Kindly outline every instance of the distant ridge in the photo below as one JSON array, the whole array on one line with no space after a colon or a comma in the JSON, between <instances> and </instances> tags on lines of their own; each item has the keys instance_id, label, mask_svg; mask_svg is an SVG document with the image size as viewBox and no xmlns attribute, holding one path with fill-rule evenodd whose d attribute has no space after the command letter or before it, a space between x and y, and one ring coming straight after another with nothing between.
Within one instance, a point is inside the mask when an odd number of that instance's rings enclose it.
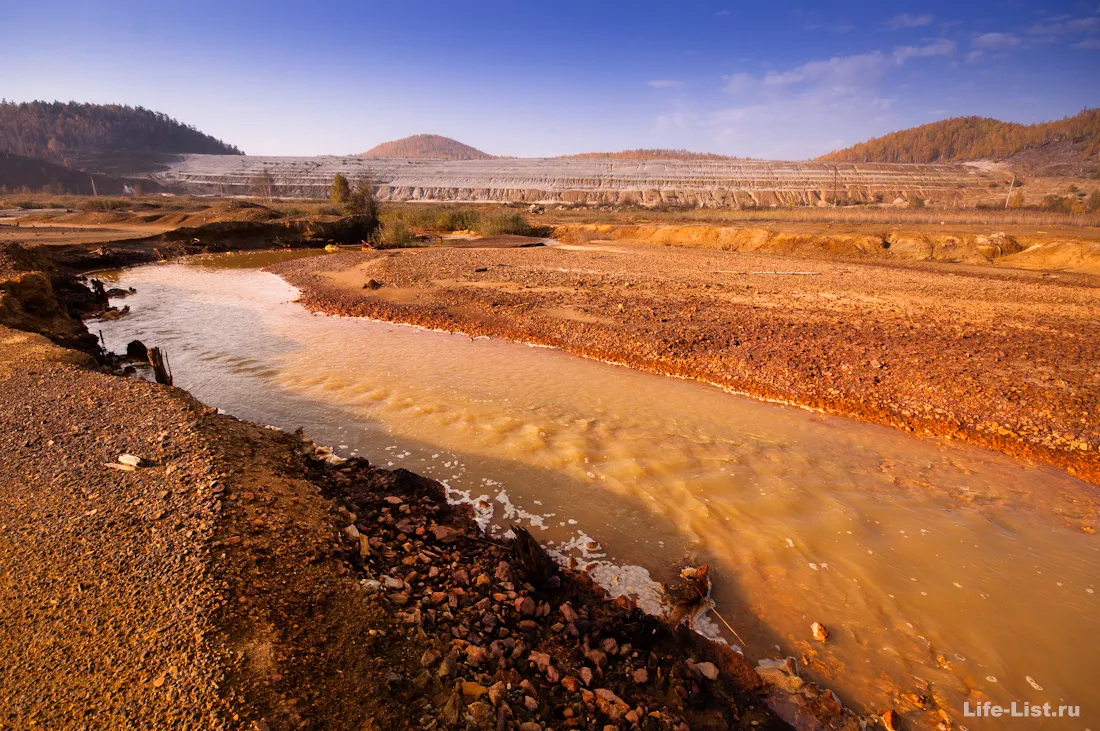
<instances>
[{"instance_id":1,"label":"distant ridge","mask_svg":"<svg viewBox=\"0 0 1100 731\"><path fill-rule=\"evenodd\" d=\"M91 154L123 153L127 154L190 153L240 155L241 150L161 113L139 107L93 104L34 101L21 103L7 102L0 103L0 152L63 163Z\"/></svg>"},{"instance_id":2,"label":"distant ridge","mask_svg":"<svg viewBox=\"0 0 1100 731\"><path fill-rule=\"evenodd\" d=\"M364 157L405 158L418 158L464 160L476 160L493 159L491 155L447 137L431 134L420 134L382 143L359 155Z\"/></svg>"},{"instance_id":3,"label":"distant ridge","mask_svg":"<svg viewBox=\"0 0 1100 731\"><path fill-rule=\"evenodd\" d=\"M822 161L839 162L928 163L979 160L1017 161L1029 168L1054 174L1079 173L1097 163L1100 156L1100 109L1087 109L1076 115L1059 120L1027 125L974 116L953 118L891 133L817 158Z\"/></svg>"},{"instance_id":4,"label":"distant ridge","mask_svg":"<svg viewBox=\"0 0 1100 731\"><path fill-rule=\"evenodd\" d=\"M640 148L615 152L592 152L558 156L558 159L610 159L633 160L663 160L702 161L713 161L747 159L711 153L694 152L682 149L646 148Z\"/></svg>"}]
</instances>

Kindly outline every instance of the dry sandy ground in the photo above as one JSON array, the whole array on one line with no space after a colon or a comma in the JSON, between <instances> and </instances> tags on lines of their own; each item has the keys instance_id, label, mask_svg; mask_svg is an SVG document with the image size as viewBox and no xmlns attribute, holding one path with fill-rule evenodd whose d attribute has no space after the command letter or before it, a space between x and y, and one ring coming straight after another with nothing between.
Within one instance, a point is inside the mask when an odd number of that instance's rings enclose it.
<instances>
[{"instance_id":1,"label":"dry sandy ground","mask_svg":"<svg viewBox=\"0 0 1100 731\"><path fill-rule=\"evenodd\" d=\"M775 257L613 241L570 246L517 249L426 249L354 253L289 262L273 269L303 289L303 303L317 309L552 345L574 353L663 373L699 378L739 391L919 431L969 440L1019 456L1052 463L1093 482L1100 482L1100 318L1100 281L1093 277L923 263L887 263ZM1093 495L1071 520L1092 531L1096 518ZM363 288L372 278L381 288Z\"/></svg>"},{"instance_id":2,"label":"dry sandy ground","mask_svg":"<svg viewBox=\"0 0 1100 731\"><path fill-rule=\"evenodd\" d=\"M151 226L124 226L106 227L95 225L80 226L71 224L67 225L46 223L24 224L8 223L9 219L0 218L0 242L9 241L17 241L33 246L39 245L101 243L118 240L140 238L162 233L169 228Z\"/></svg>"},{"instance_id":3,"label":"dry sandy ground","mask_svg":"<svg viewBox=\"0 0 1100 731\"><path fill-rule=\"evenodd\" d=\"M371 715L403 717L401 709L386 709L386 700L358 693L346 684L378 682L380 672L362 652L363 625L373 619L342 561L330 550L336 535L333 508L287 459L295 453L262 429L211 413L183 392L89 370L88 359L33 334L0 328L0 604L0 728L268 728L290 728L301 722L351 729ZM120 454L139 455L148 465L132 471L113 469Z\"/></svg>"}]
</instances>

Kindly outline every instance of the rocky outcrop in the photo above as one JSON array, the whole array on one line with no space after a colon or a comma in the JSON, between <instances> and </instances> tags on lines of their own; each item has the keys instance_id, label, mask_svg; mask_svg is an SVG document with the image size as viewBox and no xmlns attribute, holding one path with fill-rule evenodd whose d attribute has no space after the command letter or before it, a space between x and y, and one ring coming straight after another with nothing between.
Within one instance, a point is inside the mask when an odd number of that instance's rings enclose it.
<instances>
[{"instance_id":1,"label":"rocky outcrop","mask_svg":"<svg viewBox=\"0 0 1100 731\"><path fill-rule=\"evenodd\" d=\"M707 207L776 207L790 205L822 205L833 196L834 176L838 201L893 201L900 197L947 198L964 188L989 185L989 174L971 166L752 161L683 161L673 160L627 161L608 159L523 159L445 160L345 157L279 157L186 155L153 176L157 181L195 194L252 195L260 181L269 181L276 195L284 197L327 197L334 176L339 172L352 179L369 177L375 182L382 200L612 205L632 204Z\"/></svg>"}]
</instances>

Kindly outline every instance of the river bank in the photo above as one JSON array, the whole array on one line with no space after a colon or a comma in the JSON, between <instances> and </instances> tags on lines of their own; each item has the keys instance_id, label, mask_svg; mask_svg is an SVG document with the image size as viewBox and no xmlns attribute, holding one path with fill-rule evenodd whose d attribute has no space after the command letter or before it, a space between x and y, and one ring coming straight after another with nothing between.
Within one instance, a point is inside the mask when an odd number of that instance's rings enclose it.
<instances>
[{"instance_id":1,"label":"river bank","mask_svg":"<svg viewBox=\"0 0 1100 731\"><path fill-rule=\"evenodd\" d=\"M1093 483L1100 482L1100 423L1096 419L1100 390L1097 313L1100 290L1088 275L1052 275L917 263L888 265L847 260L810 260L665 247L618 241L520 249L415 249L385 252L357 252L281 264L271 269L302 289L301 302L314 310L554 346L566 352L664 374L703 380L739 392L932 435L960 439L1022 458L1052 464ZM1065 519L1088 532L1096 530L1097 495L1082 495L1080 509Z\"/></svg>"},{"instance_id":2,"label":"river bank","mask_svg":"<svg viewBox=\"0 0 1100 731\"><path fill-rule=\"evenodd\" d=\"M0 451L0 488L4 493L0 517L0 617L6 662L1 673L7 725L115 727L320 728L785 728L764 697L800 726L822 721L853 729L859 721L828 693L781 670L759 674L736 652L642 614L627 601L609 602L584 574L562 570L549 582L532 575L507 541L486 542L467 511L447 505L440 485L407 472L378 469L362 458L341 463L305 440L216 413L177 389L122 377L101 359L68 309L82 303L56 300L54 284L76 287L35 253L7 247L0 254L6 323L50 333L93 354L57 347L39 335L0 325Z\"/></svg>"}]
</instances>

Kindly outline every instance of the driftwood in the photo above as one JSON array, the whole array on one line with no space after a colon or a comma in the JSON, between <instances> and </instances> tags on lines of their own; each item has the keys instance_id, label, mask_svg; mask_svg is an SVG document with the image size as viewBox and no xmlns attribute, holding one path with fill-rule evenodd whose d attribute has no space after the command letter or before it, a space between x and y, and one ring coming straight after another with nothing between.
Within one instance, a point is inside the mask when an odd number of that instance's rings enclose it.
<instances>
[{"instance_id":1,"label":"driftwood","mask_svg":"<svg viewBox=\"0 0 1100 731\"><path fill-rule=\"evenodd\" d=\"M148 356L149 362L153 369L155 377L157 383L168 385L173 385L173 378L166 354L162 352L159 347L148 348Z\"/></svg>"},{"instance_id":2,"label":"driftwood","mask_svg":"<svg viewBox=\"0 0 1100 731\"><path fill-rule=\"evenodd\" d=\"M535 587L550 585L560 581L557 575L557 566L536 539L524 528L513 525L512 530L515 535L514 549L527 579Z\"/></svg>"},{"instance_id":3,"label":"driftwood","mask_svg":"<svg viewBox=\"0 0 1100 731\"><path fill-rule=\"evenodd\" d=\"M709 575L709 565L703 564L697 567L685 567L680 571L681 582L667 588L665 594L670 608L667 620L674 627L686 620L689 626L693 623L696 616L709 609L743 646L745 643L733 627L718 612L710 598L711 582Z\"/></svg>"},{"instance_id":4,"label":"driftwood","mask_svg":"<svg viewBox=\"0 0 1100 731\"><path fill-rule=\"evenodd\" d=\"M710 604L709 596L711 588L708 564L703 564L697 567L688 567L681 570L680 575L682 581L667 588L666 595L670 609L668 621L674 626L679 624L686 619L690 625L695 616L709 608Z\"/></svg>"}]
</instances>

